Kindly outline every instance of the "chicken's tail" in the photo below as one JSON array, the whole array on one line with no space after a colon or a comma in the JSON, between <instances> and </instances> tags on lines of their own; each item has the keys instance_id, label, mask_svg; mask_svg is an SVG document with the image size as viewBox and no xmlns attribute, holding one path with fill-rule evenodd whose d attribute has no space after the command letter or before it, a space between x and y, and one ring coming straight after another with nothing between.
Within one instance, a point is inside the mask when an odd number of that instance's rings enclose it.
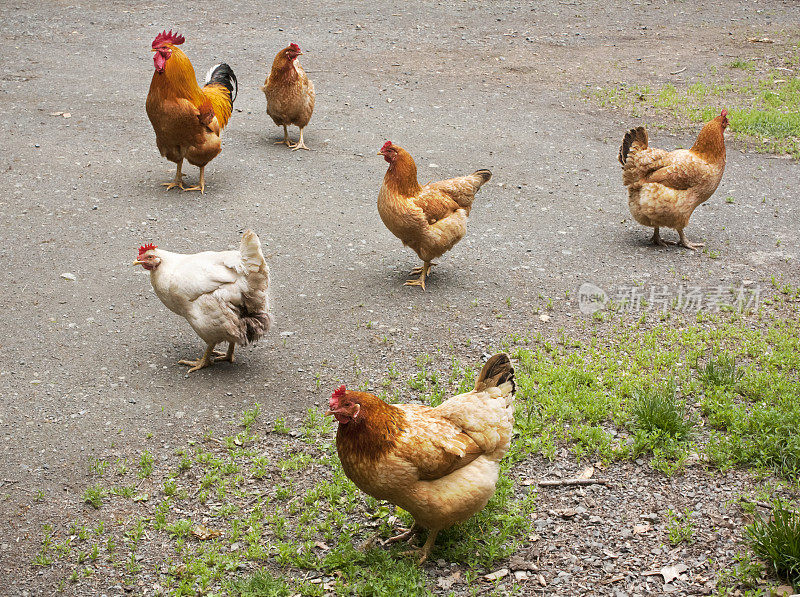
<instances>
[{"instance_id":1,"label":"chicken's tail","mask_svg":"<svg viewBox=\"0 0 800 597\"><path fill-rule=\"evenodd\" d=\"M254 342L263 336L270 329L273 319L270 313L269 288L269 269L263 254L258 236L251 230L246 230L242 236L239 249L242 261L246 270L245 276L248 289L243 294L243 304L241 308L240 317L243 327L244 344Z\"/></svg>"},{"instance_id":2,"label":"chicken's tail","mask_svg":"<svg viewBox=\"0 0 800 597\"><path fill-rule=\"evenodd\" d=\"M221 128L225 127L230 117L232 111L232 107L238 93L238 84L236 76L230 66L225 63L221 63L214 66L206 73L205 84L202 90L203 94L210 101Z\"/></svg>"},{"instance_id":3,"label":"chicken's tail","mask_svg":"<svg viewBox=\"0 0 800 597\"><path fill-rule=\"evenodd\" d=\"M481 169L474 172L472 176L478 179L476 186L476 191L484 184L490 180L492 176L491 170L486 169Z\"/></svg>"},{"instance_id":4,"label":"chicken's tail","mask_svg":"<svg viewBox=\"0 0 800 597\"><path fill-rule=\"evenodd\" d=\"M515 392L516 386L514 378L514 369L509 357L506 353L498 353L489 358L482 369L476 380L474 391L480 392L493 387L497 387L503 392L511 395Z\"/></svg>"},{"instance_id":5,"label":"chicken's tail","mask_svg":"<svg viewBox=\"0 0 800 597\"><path fill-rule=\"evenodd\" d=\"M648 147L648 136L645 127L635 127L637 128L630 129L624 136L618 157L620 164L624 167L626 163L628 156L632 151L634 152Z\"/></svg>"},{"instance_id":6,"label":"chicken's tail","mask_svg":"<svg viewBox=\"0 0 800 597\"><path fill-rule=\"evenodd\" d=\"M256 233L249 229L242 234L239 250L242 257L242 261L249 272L257 271L262 268L266 268L266 262L261 247L260 240Z\"/></svg>"}]
</instances>

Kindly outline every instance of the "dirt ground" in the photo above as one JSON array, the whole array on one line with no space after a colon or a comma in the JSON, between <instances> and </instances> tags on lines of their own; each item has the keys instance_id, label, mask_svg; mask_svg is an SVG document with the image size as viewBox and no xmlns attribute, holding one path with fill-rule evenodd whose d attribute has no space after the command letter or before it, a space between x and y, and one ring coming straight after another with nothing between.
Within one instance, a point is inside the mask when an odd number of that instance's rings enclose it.
<instances>
[{"instance_id":1,"label":"dirt ground","mask_svg":"<svg viewBox=\"0 0 800 597\"><path fill-rule=\"evenodd\" d=\"M766 286L774 275L797 285L799 212L796 162L729 146L727 171L714 197L695 212L686 235L708 243L705 253L648 246L650 232L631 220L616 158L623 131L643 121L584 101L584 91L622 81L646 83L691 82L735 59L778 55L797 45L800 16L796 1L603 2L306 2L225 3L29 2L20 0L0 5L3 64L0 80L3 192L1 197L0 352L0 562L8 594L50 594L31 564L42 523L81 508L89 457L125 451L148 437L161 448L179 445L199 430L233 420L258 400L269 417L298 417L359 371L376 384L391 361L408 372L419 354L433 355L432 368L444 368L452 356L473 362L508 335L577 330L584 316L577 306L578 287L586 281L606 290L641 284L711 288L752 282ZM246 227L259 233L272 273L275 328L261 344L239 351L238 360L187 376L177 360L199 356L202 344L184 321L168 312L153 293L145 272L129 264L145 241L178 252L233 248ZM158 184L173 177L174 165L159 157L144 106L152 72L150 41L161 29L179 29L198 75L221 60L231 63L241 87L220 155L208 166L206 195L165 191ZM425 292L401 285L418 261L380 222L375 203L386 165L376 152L387 139L407 148L417 160L422 183L489 167L495 176L478 195L465 239L439 261ZM293 153L273 143L282 134L267 116L261 86L276 51L293 40L303 48L302 64L317 87L316 109L304 140L314 151ZM651 143L668 149L692 145L697 128L651 130ZM542 322L533 312L550 299L552 319ZM40 490L51 499L31 505ZM748 42L748 38L772 38L772 44Z\"/></svg>"}]
</instances>

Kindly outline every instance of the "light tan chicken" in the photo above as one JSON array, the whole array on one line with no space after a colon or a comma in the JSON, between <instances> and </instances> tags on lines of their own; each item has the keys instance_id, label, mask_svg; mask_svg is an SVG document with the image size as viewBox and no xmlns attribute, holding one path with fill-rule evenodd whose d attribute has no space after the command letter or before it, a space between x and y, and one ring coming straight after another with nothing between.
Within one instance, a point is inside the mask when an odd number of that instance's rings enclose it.
<instances>
[{"instance_id":1,"label":"light tan chicken","mask_svg":"<svg viewBox=\"0 0 800 597\"><path fill-rule=\"evenodd\" d=\"M631 129L624 137L618 158L623 168L623 183L628 189L628 206L635 220L643 225L655 228L651 241L656 245L679 244L694 251L705 243L690 243L683 232L695 208L709 198L716 190L722 178L726 161L726 151L723 133L728 125L727 111L723 109L720 115L706 124L700 133L694 145L688 150L681 149L669 152L649 147L647 132L643 127ZM659 227L668 227L677 230L681 242L665 241L659 236Z\"/></svg>"},{"instance_id":2,"label":"light tan chicken","mask_svg":"<svg viewBox=\"0 0 800 597\"><path fill-rule=\"evenodd\" d=\"M267 100L267 113L277 125L284 127L284 139L275 144L285 144L294 151L300 149L310 150L303 142L303 131L312 117L315 101L315 88L298 61L298 57L303 54L296 43L292 43L279 52L274 59L271 71L261 88ZM289 140L287 126L294 125L299 126L300 134L299 141L293 145Z\"/></svg>"},{"instance_id":3,"label":"light tan chicken","mask_svg":"<svg viewBox=\"0 0 800 597\"><path fill-rule=\"evenodd\" d=\"M430 530L421 553L421 563L428 557L439 531L467 519L484 508L495 491L501 460L509 450L514 420L514 369L507 355L500 352L489 359L478 376L472 391L452 397L435 408L411 404L388 404L372 394L347 390L342 386L331 395L329 412L338 422L336 445L344 472L361 490L377 499L386 500L406 510L414 517L415 525L408 531L389 540L393 542L408 538L421 526Z\"/></svg>"},{"instance_id":4,"label":"light tan chicken","mask_svg":"<svg viewBox=\"0 0 800 597\"><path fill-rule=\"evenodd\" d=\"M415 269L411 274L419 274L419 278L406 281L404 285L418 285L425 291L425 280L434 260L449 250L464 237L471 208L476 192L493 176L489 170L483 169L466 176L430 183L420 187L418 182L416 163L406 150L387 141L378 153L389 163L378 197L378 211L385 226L407 246L413 249L424 263L422 267Z\"/></svg>"}]
</instances>

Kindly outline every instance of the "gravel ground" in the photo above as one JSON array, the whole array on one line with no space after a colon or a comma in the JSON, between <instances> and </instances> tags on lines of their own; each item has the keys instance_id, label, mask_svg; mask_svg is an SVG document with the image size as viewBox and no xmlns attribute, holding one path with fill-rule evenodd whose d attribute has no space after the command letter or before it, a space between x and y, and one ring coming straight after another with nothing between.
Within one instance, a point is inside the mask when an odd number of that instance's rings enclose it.
<instances>
[{"instance_id":1,"label":"gravel ground","mask_svg":"<svg viewBox=\"0 0 800 597\"><path fill-rule=\"evenodd\" d=\"M582 100L585 91L624 80L650 84L693 81L739 57L768 59L796 47L800 14L794 1L610 2L341 3L295 2L209 4L98 2L6 2L0 8L4 62L0 85L5 192L0 199L1 321L6 332L0 342L0 480L0 559L11 593L49 594L30 565L42 522L72 515L88 482L87 463L91 456L133 449L149 433L161 446L177 446L204 428L229 422L258 400L270 416L297 416L359 371L376 383L393 360L405 374L418 354L434 354L433 367L443 368L452 356L473 361L507 335L577 329L583 318L576 301L577 288L586 281L609 291L639 284L711 288L751 281L766 286L773 275L798 285L797 163L748 152L730 142L727 171L715 196L697 210L686 233L692 241L704 240L717 255L647 245L650 232L630 220L616 157L623 131L643 121ZM739 527L724 499L738 488L737 478L693 473L673 487L634 462L607 471L619 480L634 475L638 485L541 491L539 564L562 572L572 588L606 582L602 595L631 589L628 570L666 566L673 555L627 527L637 522L615 506L633 500L642 514L700 501ZM176 361L200 354L200 342L184 321L166 311L152 291L145 273L128 265L143 241L181 252L234 247L248 226L259 232L272 271L276 329L261 344L238 352L239 360L186 376ZM152 70L150 41L163 28L178 28L188 39L183 47L200 74L221 59L232 64L241 89L220 155L209 165L205 195L165 192L158 184L173 176L175 166L159 157L144 106ZM423 182L489 168L495 176L479 193L465 239L440 261L424 293L401 285L418 260L381 225L375 202L386 164L375 154L387 138L407 148L417 161ZM282 135L267 117L260 86L276 51L293 40L306 52L301 61L317 87L317 107L305 138L312 151L293 153L272 143ZM711 574L695 561L728 531L710 515L702 528L710 543L689 548L685 557L695 589ZM691 145L698 129L651 130L651 143L668 149ZM587 509L569 517L549 514L565 507ZM649 576L634 592L659 591ZM552 300L549 322L533 314ZM531 475L541 474L544 462L531 462ZM30 507L38 490L50 499ZM750 43L753 37L770 37L774 44Z\"/></svg>"}]
</instances>

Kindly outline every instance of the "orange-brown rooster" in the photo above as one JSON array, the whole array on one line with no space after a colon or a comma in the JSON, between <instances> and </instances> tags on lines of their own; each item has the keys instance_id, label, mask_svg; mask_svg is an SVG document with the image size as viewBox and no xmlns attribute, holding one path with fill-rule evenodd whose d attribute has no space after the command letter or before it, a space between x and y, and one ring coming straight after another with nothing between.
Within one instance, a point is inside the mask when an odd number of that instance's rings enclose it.
<instances>
[{"instance_id":1,"label":"orange-brown rooster","mask_svg":"<svg viewBox=\"0 0 800 597\"><path fill-rule=\"evenodd\" d=\"M222 63L209 70L204 88L198 86L194 69L187 56L177 46L185 42L184 36L164 31L156 36L152 43L155 70L146 103L146 110L156 135L157 146L162 156L178 164L174 181L163 184L169 189L178 187L186 191L200 190L203 194L205 185L204 174L205 166L221 152L221 131L229 120L238 88L236 76L227 64ZM182 167L184 158L191 164L200 168L199 184L195 186L184 187L182 181Z\"/></svg>"},{"instance_id":2,"label":"orange-brown rooster","mask_svg":"<svg viewBox=\"0 0 800 597\"><path fill-rule=\"evenodd\" d=\"M428 557L439 531L467 519L483 509L495 491L501 460L509 450L514 420L513 394L515 390L514 371L508 356L502 353L491 356L480 373L472 391L451 398L435 408L411 404L390 405L370 393L347 391L343 385L331 395L329 412L338 422L336 445L344 472L361 490L378 499L386 500L406 510L414 517L415 525L389 542L409 538L419 526L431 530L421 552L421 563Z\"/></svg>"},{"instance_id":3,"label":"orange-brown rooster","mask_svg":"<svg viewBox=\"0 0 800 597\"><path fill-rule=\"evenodd\" d=\"M441 256L463 238L472 204L476 193L492 176L490 170L482 169L466 176L420 185L418 184L416 163L406 150L387 141L379 152L389 164L378 198L378 211L385 226L407 246L413 249L424 263L422 267L415 269L411 274L420 274L419 278L406 281L405 285L417 285L425 290L425 280L433 260Z\"/></svg>"},{"instance_id":4,"label":"orange-brown rooster","mask_svg":"<svg viewBox=\"0 0 800 597\"><path fill-rule=\"evenodd\" d=\"M626 133L618 156L623 168L623 183L628 189L628 204L632 215L639 224L655 228L651 241L656 245L679 244L694 251L705 243L690 243L683 232L695 208L709 198L716 190L722 178L726 161L726 151L723 133L728 125L727 111L723 109L719 115L704 126L695 143L688 151L682 149L669 152L649 147L647 132L643 127L634 128ZM665 241L659 236L659 227L668 227L677 230L681 242Z\"/></svg>"},{"instance_id":5,"label":"orange-brown rooster","mask_svg":"<svg viewBox=\"0 0 800 597\"><path fill-rule=\"evenodd\" d=\"M267 112L277 126L284 126L284 140L275 143L288 145L293 151L300 149L310 150L303 142L303 131L310 120L313 112L315 100L315 89L299 62L298 57L303 54L297 43L292 43L275 56L271 71L261 88L267 100ZM287 126L294 125L299 127L299 141L293 146L289 140Z\"/></svg>"}]
</instances>

